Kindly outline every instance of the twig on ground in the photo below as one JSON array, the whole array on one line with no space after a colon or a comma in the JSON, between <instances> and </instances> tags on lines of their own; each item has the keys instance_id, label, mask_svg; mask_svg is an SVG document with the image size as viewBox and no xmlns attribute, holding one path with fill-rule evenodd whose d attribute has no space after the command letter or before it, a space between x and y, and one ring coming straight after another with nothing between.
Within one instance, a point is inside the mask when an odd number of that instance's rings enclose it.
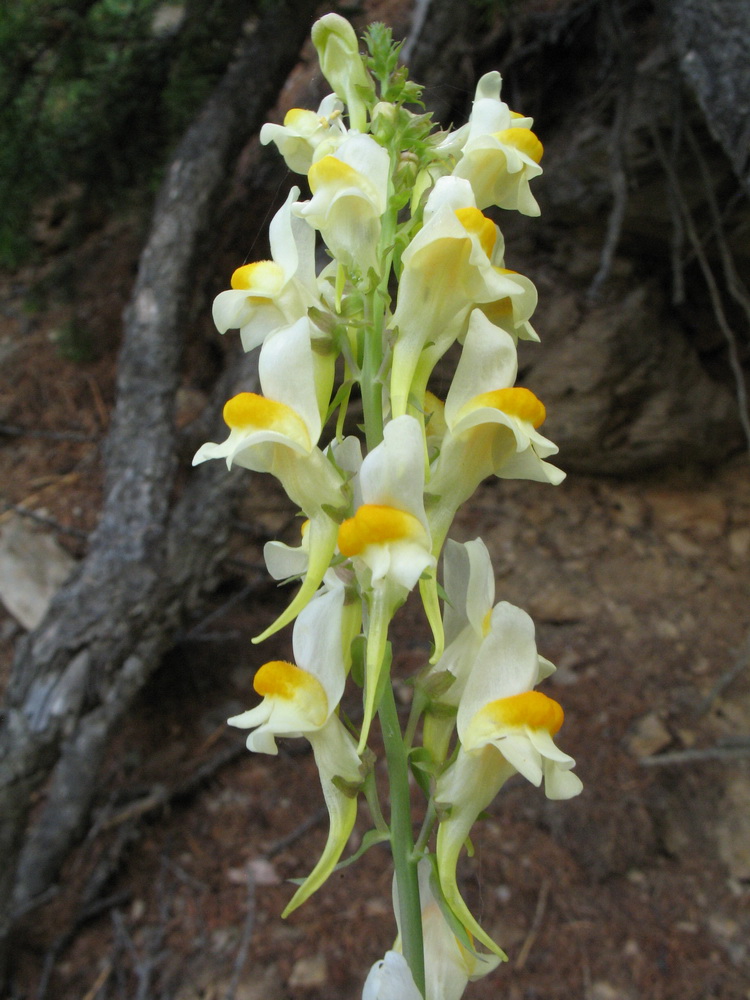
<instances>
[{"instance_id":1,"label":"twig on ground","mask_svg":"<svg viewBox=\"0 0 750 1000\"><path fill-rule=\"evenodd\" d=\"M254 929L256 908L255 879L251 867L247 866L247 907L246 917L230 983L225 995L225 1000L235 1000L237 989L246 964Z\"/></svg>"},{"instance_id":2,"label":"twig on ground","mask_svg":"<svg viewBox=\"0 0 750 1000\"><path fill-rule=\"evenodd\" d=\"M55 940L48 950L45 956L39 981L37 985L36 1000L44 1000L48 990L52 973L61 955L72 942L81 926L102 913L113 908L121 906L130 901L131 895L129 891L123 891L115 894L99 901L82 910L68 929ZM110 962L110 974L113 969ZM101 988L101 983L97 988Z\"/></svg>"},{"instance_id":3,"label":"twig on ground","mask_svg":"<svg viewBox=\"0 0 750 1000\"><path fill-rule=\"evenodd\" d=\"M739 651L734 662L718 679L710 691L700 703L696 709L696 715L700 717L708 712L716 700L750 664L750 633L743 648Z\"/></svg>"},{"instance_id":4,"label":"twig on ground","mask_svg":"<svg viewBox=\"0 0 750 1000\"><path fill-rule=\"evenodd\" d=\"M243 742L229 745L223 748L202 764L192 773L170 788L160 784L154 786L147 795L132 802L101 822L98 829L106 830L148 815L162 808L174 800L186 797L194 792L222 767L243 755L246 749Z\"/></svg>"},{"instance_id":5,"label":"twig on ground","mask_svg":"<svg viewBox=\"0 0 750 1000\"><path fill-rule=\"evenodd\" d=\"M328 814L326 807L321 807L314 813L309 816L294 830L285 836L276 841L269 847L265 853L265 857L269 860L295 842L310 830L324 821Z\"/></svg>"},{"instance_id":6,"label":"twig on ground","mask_svg":"<svg viewBox=\"0 0 750 1000\"><path fill-rule=\"evenodd\" d=\"M107 961L94 982L94 983L81 1000L94 1000L100 989L103 987L113 970L113 965L111 961Z\"/></svg>"},{"instance_id":7,"label":"twig on ground","mask_svg":"<svg viewBox=\"0 0 750 1000\"><path fill-rule=\"evenodd\" d=\"M52 517L38 513L20 505L11 503L6 503L3 508L7 512L13 512L21 516L52 529L56 532L69 535L82 540L87 540L89 536L89 532L70 526L64 525Z\"/></svg>"},{"instance_id":8,"label":"twig on ground","mask_svg":"<svg viewBox=\"0 0 750 1000\"><path fill-rule=\"evenodd\" d=\"M730 744L721 744L710 747L698 749L693 748L682 751L676 751L643 758L639 762L644 766L661 766L681 764L689 764L710 761L722 761L741 758L750 756L750 736L746 742L734 742Z\"/></svg>"},{"instance_id":9,"label":"twig on ground","mask_svg":"<svg viewBox=\"0 0 750 1000\"><path fill-rule=\"evenodd\" d=\"M519 971L523 969L527 960L532 947L539 933L546 909L550 885L549 879L545 879L540 888L534 915L531 926L521 948L515 963L515 968Z\"/></svg>"}]
</instances>

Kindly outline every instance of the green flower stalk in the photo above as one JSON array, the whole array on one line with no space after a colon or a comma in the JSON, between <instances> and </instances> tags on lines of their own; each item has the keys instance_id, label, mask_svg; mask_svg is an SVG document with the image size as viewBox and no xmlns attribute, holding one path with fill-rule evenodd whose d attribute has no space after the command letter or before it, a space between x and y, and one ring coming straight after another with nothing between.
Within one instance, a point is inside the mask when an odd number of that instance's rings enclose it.
<instances>
[{"instance_id":1,"label":"green flower stalk","mask_svg":"<svg viewBox=\"0 0 750 1000\"><path fill-rule=\"evenodd\" d=\"M366 55L347 20L330 13L316 22L312 34L323 74L333 90L316 112L293 108L280 124L264 125L260 141L275 144L290 169L306 176L309 199L295 186L270 225L271 259L240 266L213 305L218 331L238 329L245 351L259 350L260 393L240 393L224 407L228 438L201 446L194 463L216 458L276 477L305 518L299 546L268 542L263 555L274 579L300 581L289 606L255 641L292 625L293 659L268 661L255 672L256 706L228 721L245 730L250 751L274 754L278 737L306 737L314 754L331 823L322 856L286 906L284 916L309 900L339 864L358 816L360 793L370 808L374 828L361 843L390 842L395 872L394 905L397 931L393 949L366 976L363 1000L459 1000L468 982L490 973L506 955L473 915L457 888L456 865L475 822L511 776L520 774L553 799L567 799L582 790L572 759L553 741L564 721L561 705L536 688L555 668L537 651L533 623L524 611L496 598L489 553L480 538L461 545L447 538L456 512L487 476L560 483L565 474L547 461L558 449L540 431L547 411L531 390L516 386L518 339L539 341L530 321L538 298L531 280L506 267L502 229L482 212L490 205L535 216L540 211L528 185L541 171L542 148L531 121L503 103L499 73L481 77L468 125L451 132L436 131L428 115L411 110L421 93L398 62L398 49L384 25L372 25L365 35ZM392 686L392 621L412 591L419 592L434 643L433 655L413 679L414 697L407 728L403 731ZM444 402L430 390L435 366L455 343L462 351ZM389 779L388 809L380 803L371 774L380 731ZM362 724L344 723L340 707L346 690L361 687ZM343 434L350 401L362 399L364 441ZM422 830L415 838L413 783L424 797ZM333 260L318 274L314 262L319 239Z\"/></svg>"}]
</instances>

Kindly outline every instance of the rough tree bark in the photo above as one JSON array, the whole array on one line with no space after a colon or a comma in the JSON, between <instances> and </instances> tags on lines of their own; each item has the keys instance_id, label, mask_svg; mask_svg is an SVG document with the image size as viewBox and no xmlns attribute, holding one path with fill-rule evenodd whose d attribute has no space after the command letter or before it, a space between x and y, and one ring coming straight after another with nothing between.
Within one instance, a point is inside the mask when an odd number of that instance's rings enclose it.
<instances>
[{"instance_id":1,"label":"rough tree bark","mask_svg":"<svg viewBox=\"0 0 750 1000\"><path fill-rule=\"evenodd\" d=\"M0 735L0 963L1 973L14 914L50 885L72 841L85 822L98 766L112 728L155 667L216 559L226 535L234 478L218 467L198 472L174 510L170 510L176 467L174 410L182 343L182 321L190 285L191 267L232 152L260 125L307 37L315 8L313 0L291 1L270 6L176 151L160 193L125 323L118 373L117 402L106 450L105 503L85 561L56 597L42 625L18 645ZM46 802L32 832L24 839L32 794L51 775ZM252 380L252 367L234 371L243 376Z\"/></svg>"},{"instance_id":2,"label":"rough tree bark","mask_svg":"<svg viewBox=\"0 0 750 1000\"><path fill-rule=\"evenodd\" d=\"M746 192L750 195L750 5L734 0L660 0L661 14L679 60L681 71L697 98L711 132L722 146Z\"/></svg>"}]
</instances>

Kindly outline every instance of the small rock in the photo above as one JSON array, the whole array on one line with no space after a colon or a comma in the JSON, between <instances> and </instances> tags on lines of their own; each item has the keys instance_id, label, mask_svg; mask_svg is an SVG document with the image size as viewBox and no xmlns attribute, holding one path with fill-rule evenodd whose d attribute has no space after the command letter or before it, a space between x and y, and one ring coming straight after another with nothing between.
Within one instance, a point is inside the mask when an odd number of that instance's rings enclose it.
<instances>
[{"instance_id":1,"label":"small rock","mask_svg":"<svg viewBox=\"0 0 750 1000\"><path fill-rule=\"evenodd\" d=\"M698 925L692 921L678 921L675 925L675 929L686 934L697 934L699 930Z\"/></svg>"},{"instance_id":2,"label":"small rock","mask_svg":"<svg viewBox=\"0 0 750 1000\"><path fill-rule=\"evenodd\" d=\"M597 609L593 602L579 597L571 592L564 583L540 590L535 594L530 603L530 612L536 621L547 622L558 624L572 624L585 620L593 618Z\"/></svg>"},{"instance_id":3,"label":"small rock","mask_svg":"<svg viewBox=\"0 0 750 1000\"><path fill-rule=\"evenodd\" d=\"M651 756L667 746L672 740L671 734L656 713L650 713L637 721L634 731L628 742L629 749L637 757L646 757Z\"/></svg>"},{"instance_id":4,"label":"small rock","mask_svg":"<svg viewBox=\"0 0 750 1000\"><path fill-rule=\"evenodd\" d=\"M714 913L709 916L708 923L709 929L713 935L723 942L730 941L736 937L739 931L739 927L736 921L720 913Z\"/></svg>"},{"instance_id":5,"label":"small rock","mask_svg":"<svg viewBox=\"0 0 750 1000\"><path fill-rule=\"evenodd\" d=\"M256 884L261 886L276 885L280 884L282 880L280 876L272 863L266 859L259 857L252 860L247 864Z\"/></svg>"},{"instance_id":6,"label":"small rock","mask_svg":"<svg viewBox=\"0 0 750 1000\"><path fill-rule=\"evenodd\" d=\"M676 531L671 531L666 534L666 541L672 549L677 554L686 558L698 558L705 555L705 549L690 538Z\"/></svg>"},{"instance_id":7,"label":"small rock","mask_svg":"<svg viewBox=\"0 0 750 1000\"><path fill-rule=\"evenodd\" d=\"M52 535L42 530L29 527L22 517L13 515L6 518L0 525L0 599L10 613L24 628L31 630L41 622L54 595L73 570L76 561L60 547Z\"/></svg>"},{"instance_id":8,"label":"small rock","mask_svg":"<svg viewBox=\"0 0 750 1000\"><path fill-rule=\"evenodd\" d=\"M657 490L648 492L646 499L657 522L667 529L686 533L696 540L702 542L715 541L723 536L727 523L727 506L720 497L707 493L702 494L691 491Z\"/></svg>"},{"instance_id":9,"label":"small rock","mask_svg":"<svg viewBox=\"0 0 750 1000\"><path fill-rule=\"evenodd\" d=\"M304 957L295 962L288 981L289 987L312 988L322 987L327 983L328 977L327 963L324 955L320 953L314 956Z\"/></svg>"},{"instance_id":10,"label":"small rock","mask_svg":"<svg viewBox=\"0 0 750 1000\"><path fill-rule=\"evenodd\" d=\"M718 853L733 878L745 880L750 878L750 776L738 771L727 783L720 813L714 823L713 829L717 840Z\"/></svg>"},{"instance_id":11,"label":"small rock","mask_svg":"<svg viewBox=\"0 0 750 1000\"><path fill-rule=\"evenodd\" d=\"M628 1000L628 993L616 986L605 981L599 981L592 984L587 993L587 1000Z\"/></svg>"},{"instance_id":12,"label":"small rock","mask_svg":"<svg viewBox=\"0 0 750 1000\"><path fill-rule=\"evenodd\" d=\"M750 527L741 527L730 532L728 541L730 550L733 555L739 558L745 558L750 551Z\"/></svg>"}]
</instances>

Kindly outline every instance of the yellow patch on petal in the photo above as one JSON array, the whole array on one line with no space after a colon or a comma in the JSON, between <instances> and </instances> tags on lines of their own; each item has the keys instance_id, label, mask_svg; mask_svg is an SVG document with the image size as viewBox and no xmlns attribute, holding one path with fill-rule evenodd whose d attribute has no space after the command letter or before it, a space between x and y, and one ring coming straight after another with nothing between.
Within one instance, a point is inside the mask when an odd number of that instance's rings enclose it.
<instances>
[{"instance_id":1,"label":"yellow patch on petal","mask_svg":"<svg viewBox=\"0 0 750 1000\"><path fill-rule=\"evenodd\" d=\"M284 273L282 269L276 262L265 260L241 266L234 271L231 278L231 288L237 290L260 290L268 297L272 297L278 294L283 286L284 278Z\"/></svg>"},{"instance_id":2,"label":"yellow patch on petal","mask_svg":"<svg viewBox=\"0 0 750 1000\"><path fill-rule=\"evenodd\" d=\"M515 111L510 110L511 118L516 119L527 117L523 114Z\"/></svg>"},{"instance_id":3,"label":"yellow patch on petal","mask_svg":"<svg viewBox=\"0 0 750 1000\"><path fill-rule=\"evenodd\" d=\"M513 304L509 295L489 303L481 304L480 307L483 313L492 321L500 321L513 315ZM513 275L519 273L509 269L494 266L494 270L501 275Z\"/></svg>"},{"instance_id":4,"label":"yellow patch on petal","mask_svg":"<svg viewBox=\"0 0 750 1000\"><path fill-rule=\"evenodd\" d=\"M270 661L259 668L254 677L253 684L255 691L263 697L297 702L305 705L305 713L312 723L322 726L328 715L328 700L325 690L318 679L313 674L287 661Z\"/></svg>"},{"instance_id":5,"label":"yellow patch on petal","mask_svg":"<svg viewBox=\"0 0 750 1000\"><path fill-rule=\"evenodd\" d=\"M223 415L225 422L231 429L240 430L262 429L276 431L301 443L309 450L312 448L308 430L303 420L295 411L285 404L254 393L245 393L237 394L224 405Z\"/></svg>"},{"instance_id":6,"label":"yellow patch on petal","mask_svg":"<svg viewBox=\"0 0 750 1000\"><path fill-rule=\"evenodd\" d=\"M354 516L344 521L340 526L338 534L338 546L341 553L347 557L356 556L370 545L383 544L394 541L423 538L425 534L422 524L416 517L398 509L382 505L366 504L359 507Z\"/></svg>"},{"instance_id":7,"label":"yellow patch on petal","mask_svg":"<svg viewBox=\"0 0 750 1000\"><path fill-rule=\"evenodd\" d=\"M532 729L544 729L554 736L560 729L564 720L564 712L559 703L539 691L529 691L517 695L499 699L489 703L481 710L482 715L500 728L513 728L528 727Z\"/></svg>"},{"instance_id":8,"label":"yellow patch on petal","mask_svg":"<svg viewBox=\"0 0 750 1000\"><path fill-rule=\"evenodd\" d=\"M334 156L328 154L312 165L308 173L308 180L310 188L313 194L321 187L326 185L345 186L353 185L361 187L363 179L357 170Z\"/></svg>"},{"instance_id":9,"label":"yellow patch on petal","mask_svg":"<svg viewBox=\"0 0 750 1000\"><path fill-rule=\"evenodd\" d=\"M510 296L487 303L481 305L481 310L487 317L492 322L500 321L513 315L513 305Z\"/></svg>"},{"instance_id":10,"label":"yellow patch on petal","mask_svg":"<svg viewBox=\"0 0 750 1000\"><path fill-rule=\"evenodd\" d=\"M314 113L308 109L292 108L286 113L283 123L285 127L294 127L298 125L311 117L314 117Z\"/></svg>"},{"instance_id":11,"label":"yellow patch on petal","mask_svg":"<svg viewBox=\"0 0 750 1000\"><path fill-rule=\"evenodd\" d=\"M456 216L467 231L477 236L481 245L487 256L491 256L497 237L497 229L495 223L484 215L477 208L468 207L455 210Z\"/></svg>"},{"instance_id":12,"label":"yellow patch on petal","mask_svg":"<svg viewBox=\"0 0 750 1000\"><path fill-rule=\"evenodd\" d=\"M534 428L539 428L546 418L546 410L542 402L529 390L523 387L515 387L501 389L481 394L473 398L471 402L472 409L484 406L495 408L509 415L531 423Z\"/></svg>"},{"instance_id":13,"label":"yellow patch on petal","mask_svg":"<svg viewBox=\"0 0 750 1000\"><path fill-rule=\"evenodd\" d=\"M534 133L529 128L517 127L500 131L494 135L500 142L514 147L537 163L541 161L543 154L543 145Z\"/></svg>"}]
</instances>

